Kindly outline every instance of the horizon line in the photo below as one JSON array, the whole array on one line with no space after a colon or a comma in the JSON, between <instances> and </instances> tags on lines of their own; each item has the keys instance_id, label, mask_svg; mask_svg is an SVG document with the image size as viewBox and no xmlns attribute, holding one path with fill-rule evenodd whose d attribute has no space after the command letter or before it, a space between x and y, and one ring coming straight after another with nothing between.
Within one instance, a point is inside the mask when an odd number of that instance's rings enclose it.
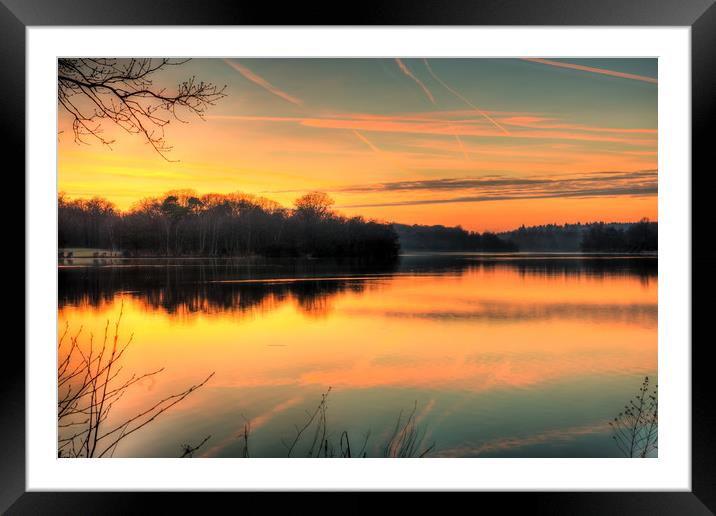
<instances>
[{"instance_id":1,"label":"horizon line","mask_svg":"<svg viewBox=\"0 0 716 516\"><path fill-rule=\"evenodd\" d=\"M375 218L367 218L360 215L355 215L369 222L373 222L390 225L399 225L412 227L416 226L429 228L433 227L454 228L459 228L468 232L482 234L488 233L497 234L509 233L524 228L526 229L551 226L563 227L568 226L583 226L597 224L611 225L616 224L636 224L645 220L650 223L658 223L658 218L653 220L649 217L643 216L637 220L629 221L620 221L592 220L572 222L553 222L529 225L525 223L515 226L510 229L498 230L485 229L481 231L467 229L460 223L455 225L407 223L394 220L382 220ZM107 199L97 195L90 197L81 197L69 198L70 201L77 200L84 200L101 199L110 202L114 207L119 215L125 215L131 213L131 209L120 209L113 203ZM229 193L239 193L256 198L262 198L273 202L279 205L282 209L294 210L294 208L287 208L275 201L258 195L235 191ZM333 210L334 215L349 217L339 212ZM210 195L216 192L211 192L204 194L198 194L198 192L194 191L198 195ZM165 194L173 192L181 189L176 189L165 192ZM68 193L61 190L58 195L62 193ZM139 200L152 197L144 197ZM192 191L192 189L182 189ZM218 194L221 195L230 195L228 194ZM154 197L158 199L161 197Z\"/></svg>"}]
</instances>

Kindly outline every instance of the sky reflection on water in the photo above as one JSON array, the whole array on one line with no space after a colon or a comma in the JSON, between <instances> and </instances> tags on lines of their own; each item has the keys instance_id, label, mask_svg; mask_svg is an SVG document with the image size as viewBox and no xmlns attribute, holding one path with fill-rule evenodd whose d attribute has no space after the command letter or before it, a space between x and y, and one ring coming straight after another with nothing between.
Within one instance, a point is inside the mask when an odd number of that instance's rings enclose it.
<instances>
[{"instance_id":1,"label":"sky reflection on water","mask_svg":"<svg viewBox=\"0 0 716 516\"><path fill-rule=\"evenodd\" d=\"M606 424L638 389L644 376L657 374L657 261L649 258L489 257L478 255L414 255L388 264L232 260L179 262L161 261L75 264L59 269L59 324L100 334L108 318L114 321L124 301L123 337L135 336L124 362L124 371L138 373L165 367L161 374L135 386L113 410L113 419L132 415L157 398L183 389L216 370L212 381L118 447L115 456L152 457L179 456L181 444L213 436L196 456L241 456L241 432L246 418L252 422L251 453L254 457L286 456L285 445L330 385L326 425L335 438L345 429L356 443L369 431L368 455L379 455L401 411L409 412L417 401L416 419L424 430L423 443L436 442L432 456L619 456Z\"/></svg>"}]
</instances>

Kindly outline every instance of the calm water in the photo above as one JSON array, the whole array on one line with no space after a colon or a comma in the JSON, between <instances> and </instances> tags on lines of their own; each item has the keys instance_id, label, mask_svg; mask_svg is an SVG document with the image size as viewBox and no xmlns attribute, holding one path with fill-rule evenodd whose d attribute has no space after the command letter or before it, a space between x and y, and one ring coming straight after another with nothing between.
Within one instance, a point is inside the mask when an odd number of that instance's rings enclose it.
<instances>
[{"instance_id":1,"label":"calm water","mask_svg":"<svg viewBox=\"0 0 716 516\"><path fill-rule=\"evenodd\" d=\"M108 319L114 321L124 303L120 342L135 334L123 361L123 373L142 373L165 367L163 372L134 386L113 409L111 417L120 422L168 395L181 391L216 371L207 384L140 431L124 440L114 455L133 457L177 457L183 443L196 443L212 435L195 456L241 457L244 422L251 421L250 454L254 457L285 457L290 443L330 386L326 415L327 436L337 443L345 430L354 449L364 444L368 456L381 456L402 410L403 419L414 409L421 447L436 445L430 456L459 457L578 457L621 456L609 433L608 422L639 389L643 376L657 377L657 262L655 258L577 257L534 255L488 256L473 254L403 255L398 262L374 265L347 262L252 260L79 260L59 266L59 326L101 335Z\"/></svg>"}]
</instances>

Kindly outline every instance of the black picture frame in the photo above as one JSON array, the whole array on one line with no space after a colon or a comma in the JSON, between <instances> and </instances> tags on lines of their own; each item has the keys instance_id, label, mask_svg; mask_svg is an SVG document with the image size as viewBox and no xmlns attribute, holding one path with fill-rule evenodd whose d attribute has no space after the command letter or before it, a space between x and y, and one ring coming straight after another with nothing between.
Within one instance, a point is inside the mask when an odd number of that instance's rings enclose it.
<instances>
[{"instance_id":1,"label":"black picture frame","mask_svg":"<svg viewBox=\"0 0 716 516\"><path fill-rule=\"evenodd\" d=\"M341 25L460 25L691 26L692 118L692 168L691 173L693 234L701 234L710 220L705 197L711 193L708 161L713 146L708 129L716 113L716 0L455 0L451 1L407 0L364 1L359 4L316 2L278 5L273 3L171 0L109 2L105 0L0 0L0 69L1 73L0 118L5 154L25 169L25 71L26 27L56 25ZM707 273L716 263L711 243L699 240L692 243L692 275L700 278L692 287L692 491L686 492L479 493L480 503L493 500L509 512L520 510L539 513L600 514L712 514L716 512L716 447L712 440L716 411L710 395L712 362L708 358L711 342L704 323L714 285L713 274ZM134 513L149 509L151 503L159 503L164 513L176 508L188 511L196 507L207 512L206 496L175 493L53 493L25 492L25 352L13 342L5 342L6 367L0 387L2 391L0 473L0 510L13 514L67 513L74 514ZM228 503L231 496L238 509L251 509L256 503L263 507L273 499L265 495L215 494Z\"/></svg>"}]
</instances>

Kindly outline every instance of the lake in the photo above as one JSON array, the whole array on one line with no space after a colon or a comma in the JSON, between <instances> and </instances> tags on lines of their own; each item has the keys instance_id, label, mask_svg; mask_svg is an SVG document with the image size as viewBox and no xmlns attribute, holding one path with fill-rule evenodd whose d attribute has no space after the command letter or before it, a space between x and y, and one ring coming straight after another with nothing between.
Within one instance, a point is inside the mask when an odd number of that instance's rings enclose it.
<instances>
[{"instance_id":1,"label":"lake","mask_svg":"<svg viewBox=\"0 0 716 516\"><path fill-rule=\"evenodd\" d=\"M134 339L122 358L122 375L165 369L133 385L112 409L111 421L124 421L167 396L182 391L216 372L205 385L140 430L123 440L115 450L114 457L178 457L184 444L197 444L210 435L194 457L242 457L245 451L244 430L250 424L248 454L252 457L286 457L298 432L318 409L317 417L291 450L292 456L307 456L318 430L339 451L349 442L353 455L385 456L395 429L410 419L412 447L432 457L620 457L608 424L638 390L645 375L657 382L657 258L651 257L513 254L403 254L398 260L378 264L347 261L272 259L77 259L60 263L58 329L101 337L108 320L113 323L123 308L118 340ZM320 408L322 396L330 388L325 404Z\"/></svg>"}]
</instances>

